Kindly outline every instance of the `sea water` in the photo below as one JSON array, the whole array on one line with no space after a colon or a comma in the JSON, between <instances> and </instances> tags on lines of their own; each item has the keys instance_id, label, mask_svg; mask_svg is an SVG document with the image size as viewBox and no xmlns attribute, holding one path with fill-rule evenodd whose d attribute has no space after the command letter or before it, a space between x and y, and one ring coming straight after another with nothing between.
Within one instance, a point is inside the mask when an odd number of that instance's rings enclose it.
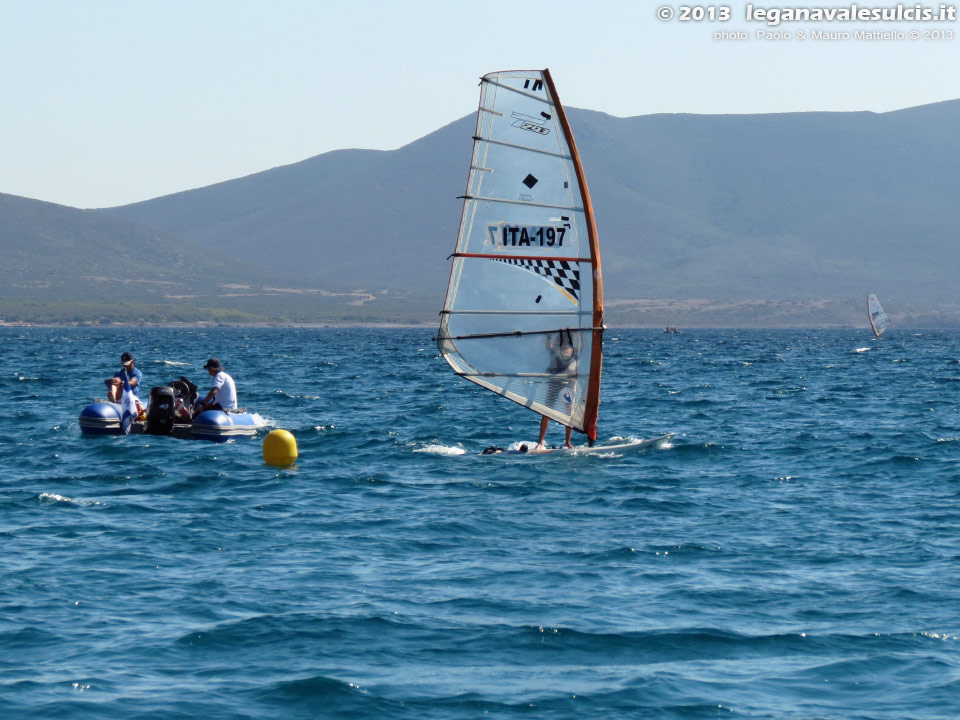
<instances>
[{"instance_id":1,"label":"sea water","mask_svg":"<svg viewBox=\"0 0 960 720\"><path fill-rule=\"evenodd\" d=\"M879 342L865 330L687 331L611 330L606 334L600 440L677 434L669 447L651 452L605 456L481 456L483 447L535 440L538 417L455 376L437 354L430 329L3 329L0 336L0 718L15 718L857 718L957 718L960 708L960 332L892 330ZM147 388L185 376L206 390L205 359L218 356L237 382L240 402L265 420L259 437L221 444L144 436L82 437L76 417L114 372L124 350L134 351ZM294 433L301 455L292 469L263 464L261 439L274 426ZM561 443L561 429L551 424L548 442Z\"/></svg>"}]
</instances>

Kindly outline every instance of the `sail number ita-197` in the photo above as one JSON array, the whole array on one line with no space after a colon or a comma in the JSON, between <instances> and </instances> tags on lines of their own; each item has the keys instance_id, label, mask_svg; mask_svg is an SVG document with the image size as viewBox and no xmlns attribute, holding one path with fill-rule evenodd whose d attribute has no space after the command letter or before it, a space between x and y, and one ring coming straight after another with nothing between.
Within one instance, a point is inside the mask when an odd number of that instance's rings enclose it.
<instances>
[{"instance_id":1,"label":"sail number ita-197","mask_svg":"<svg viewBox=\"0 0 960 720\"><path fill-rule=\"evenodd\" d=\"M514 247L520 246L555 247L562 247L564 238L568 227L558 226L529 226L503 225L490 228L494 245Z\"/></svg>"}]
</instances>

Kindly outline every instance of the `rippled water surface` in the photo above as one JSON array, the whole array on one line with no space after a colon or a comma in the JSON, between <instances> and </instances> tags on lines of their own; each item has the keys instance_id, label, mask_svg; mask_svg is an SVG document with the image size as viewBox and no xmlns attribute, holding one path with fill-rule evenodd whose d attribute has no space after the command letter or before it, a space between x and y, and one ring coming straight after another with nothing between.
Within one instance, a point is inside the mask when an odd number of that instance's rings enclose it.
<instances>
[{"instance_id":1,"label":"rippled water surface","mask_svg":"<svg viewBox=\"0 0 960 720\"><path fill-rule=\"evenodd\" d=\"M3 329L0 336L0 718L14 718L815 718L960 718L960 333L894 330L880 343L863 331L610 331L606 345L600 439L677 433L667 449L621 456L479 456L487 445L536 439L537 416L455 377L436 353L429 329ZM129 348L136 354L146 388L186 376L205 387L204 359L217 355L237 381L241 403L267 419L259 438L222 444L143 436L81 437L76 419ZM261 439L272 426L295 433L301 458L291 470L263 465Z\"/></svg>"}]
</instances>

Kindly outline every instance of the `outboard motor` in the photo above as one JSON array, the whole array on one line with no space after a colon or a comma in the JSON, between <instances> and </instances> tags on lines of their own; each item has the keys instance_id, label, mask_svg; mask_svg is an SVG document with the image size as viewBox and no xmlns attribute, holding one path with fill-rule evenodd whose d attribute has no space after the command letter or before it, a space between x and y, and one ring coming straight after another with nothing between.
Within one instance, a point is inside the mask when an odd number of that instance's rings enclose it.
<instances>
[{"instance_id":1,"label":"outboard motor","mask_svg":"<svg viewBox=\"0 0 960 720\"><path fill-rule=\"evenodd\" d=\"M151 388L149 406L146 423L146 433L156 435L168 435L172 433L175 417L175 392L173 388L168 386L160 386Z\"/></svg>"},{"instance_id":2,"label":"outboard motor","mask_svg":"<svg viewBox=\"0 0 960 720\"><path fill-rule=\"evenodd\" d=\"M181 376L181 378L170 383L170 387L175 391L175 415L182 422L191 422L193 409L198 400L198 387L186 378Z\"/></svg>"}]
</instances>

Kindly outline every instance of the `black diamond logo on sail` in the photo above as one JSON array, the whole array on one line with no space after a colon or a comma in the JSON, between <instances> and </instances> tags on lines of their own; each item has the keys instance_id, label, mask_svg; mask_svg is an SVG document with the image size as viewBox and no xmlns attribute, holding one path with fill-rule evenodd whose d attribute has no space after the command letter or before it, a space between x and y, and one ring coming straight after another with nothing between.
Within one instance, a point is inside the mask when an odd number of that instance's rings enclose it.
<instances>
[{"instance_id":1,"label":"black diamond logo on sail","mask_svg":"<svg viewBox=\"0 0 960 720\"><path fill-rule=\"evenodd\" d=\"M538 179L531 174L528 174L522 182L526 186L531 189L538 183Z\"/></svg>"}]
</instances>

